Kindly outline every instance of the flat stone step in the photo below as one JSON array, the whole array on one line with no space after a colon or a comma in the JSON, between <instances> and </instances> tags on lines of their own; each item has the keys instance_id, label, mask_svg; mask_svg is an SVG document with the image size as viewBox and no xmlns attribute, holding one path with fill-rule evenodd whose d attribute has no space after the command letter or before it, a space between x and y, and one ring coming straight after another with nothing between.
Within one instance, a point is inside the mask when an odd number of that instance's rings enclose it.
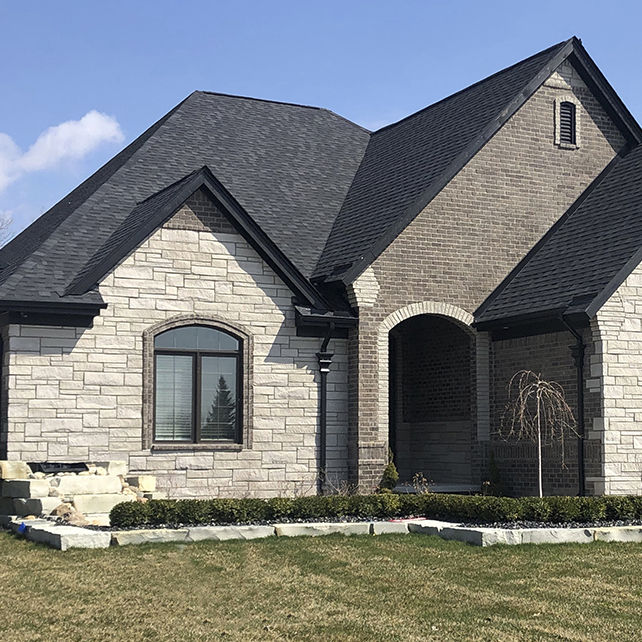
<instances>
[{"instance_id":1,"label":"flat stone step","mask_svg":"<svg viewBox=\"0 0 642 642\"><path fill-rule=\"evenodd\" d=\"M115 475L78 475L76 476L68 475L66 476L56 477L51 480L51 485L57 487L59 495L76 497L82 495L114 494L122 492L122 483L119 477Z\"/></svg>"},{"instance_id":2,"label":"flat stone step","mask_svg":"<svg viewBox=\"0 0 642 642\"><path fill-rule=\"evenodd\" d=\"M48 479L18 479L16 480L5 480L0 483L0 496L14 498L27 498L25 499L35 498L48 497L50 488Z\"/></svg>"},{"instance_id":3,"label":"flat stone step","mask_svg":"<svg viewBox=\"0 0 642 642\"><path fill-rule=\"evenodd\" d=\"M129 494L111 493L113 494L82 494L74 496L73 503L74 507L80 512L84 514L108 514L114 506L120 503L134 501L135 497Z\"/></svg>"},{"instance_id":4,"label":"flat stone step","mask_svg":"<svg viewBox=\"0 0 642 642\"><path fill-rule=\"evenodd\" d=\"M17 479L28 479L32 471L26 462L18 461L0 460L0 479L8 480Z\"/></svg>"},{"instance_id":5,"label":"flat stone step","mask_svg":"<svg viewBox=\"0 0 642 642\"><path fill-rule=\"evenodd\" d=\"M13 531L22 535L28 540L45 544L62 551L72 548L86 548L93 549L110 547L111 535L108 531L99 531L72 526L55 524L47 520L35 520L23 521L18 518L10 523Z\"/></svg>"},{"instance_id":6,"label":"flat stone step","mask_svg":"<svg viewBox=\"0 0 642 642\"><path fill-rule=\"evenodd\" d=\"M49 516L55 508L57 508L63 501L57 497L42 497L40 498L31 498L33 499L17 498L13 499L14 509L15 514L21 516L31 515L40 516L42 515Z\"/></svg>"}]
</instances>

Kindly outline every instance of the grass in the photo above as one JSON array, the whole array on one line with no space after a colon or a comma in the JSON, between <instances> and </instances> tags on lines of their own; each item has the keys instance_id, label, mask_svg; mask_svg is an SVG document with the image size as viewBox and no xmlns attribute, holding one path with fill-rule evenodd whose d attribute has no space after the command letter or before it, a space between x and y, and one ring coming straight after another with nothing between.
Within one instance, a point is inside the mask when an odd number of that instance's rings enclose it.
<instances>
[{"instance_id":1,"label":"grass","mask_svg":"<svg viewBox=\"0 0 642 642\"><path fill-rule=\"evenodd\" d=\"M642 623L642 546L631 544L564 545L476 548L421 535L365 537L275 538L263 541L131 546L96 551L74 550L62 553L21 540L0 531L0 632L25 640L405 640L639 640Z\"/></svg>"}]
</instances>

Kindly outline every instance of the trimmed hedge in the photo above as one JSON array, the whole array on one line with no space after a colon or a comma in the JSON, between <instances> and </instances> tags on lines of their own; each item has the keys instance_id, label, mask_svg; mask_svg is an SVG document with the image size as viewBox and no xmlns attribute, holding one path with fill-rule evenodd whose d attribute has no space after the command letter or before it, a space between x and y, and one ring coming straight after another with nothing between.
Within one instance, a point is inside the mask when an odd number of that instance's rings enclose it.
<instances>
[{"instance_id":1,"label":"trimmed hedge","mask_svg":"<svg viewBox=\"0 0 642 642\"><path fill-rule=\"evenodd\" d=\"M604 520L642 520L642 496L569 497L565 496L539 498L535 497L511 498L506 497L435 494L431 493L413 495L383 494L345 496L341 495L267 499L151 500L147 502L129 502L116 505L110 512L111 525L115 527L133 527L169 524L216 524L272 522L284 520L335 519L347 517L388 519L417 516L439 519L482 523L527 521L557 523L586 523Z\"/></svg>"}]
</instances>

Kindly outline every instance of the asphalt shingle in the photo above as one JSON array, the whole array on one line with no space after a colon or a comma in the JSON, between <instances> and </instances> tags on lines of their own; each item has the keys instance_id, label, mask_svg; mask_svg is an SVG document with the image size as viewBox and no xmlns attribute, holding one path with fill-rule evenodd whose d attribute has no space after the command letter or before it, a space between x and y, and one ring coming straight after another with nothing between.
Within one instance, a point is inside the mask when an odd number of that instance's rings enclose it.
<instances>
[{"instance_id":1,"label":"asphalt shingle","mask_svg":"<svg viewBox=\"0 0 642 642\"><path fill-rule=\"evenodd\" d=\"M571 311L586 310L642 246L642 146L638 146L623 158L616 159L606 172L562 222L547 235L539 247L527 256L520 269L489 298L476 315L475 322L481 323L505 320L523 315L534 315L552 311Z\"/></svg>"}]
</instances>

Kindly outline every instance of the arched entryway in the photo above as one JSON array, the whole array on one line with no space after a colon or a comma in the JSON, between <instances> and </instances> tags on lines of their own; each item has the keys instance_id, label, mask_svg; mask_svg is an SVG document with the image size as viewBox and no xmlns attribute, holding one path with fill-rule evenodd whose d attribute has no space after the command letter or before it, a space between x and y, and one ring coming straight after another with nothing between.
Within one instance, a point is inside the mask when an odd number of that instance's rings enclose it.
<instances>
[{"instance_id":1,"label":"arched entryway","mask_svg":"<svg viewBox=\"0 0 642 642\"><path fill-rule=\"evenodd\" d=\"M438 314L420 314L401 320L388 331L388 379L389 441L400 476L400 483L410 484L417 474L431 483L436 490L463 490L472 486L473 446L475 438L475 356L474 335L468 326L458 319Z\"/></svg>"}]
</instances>

